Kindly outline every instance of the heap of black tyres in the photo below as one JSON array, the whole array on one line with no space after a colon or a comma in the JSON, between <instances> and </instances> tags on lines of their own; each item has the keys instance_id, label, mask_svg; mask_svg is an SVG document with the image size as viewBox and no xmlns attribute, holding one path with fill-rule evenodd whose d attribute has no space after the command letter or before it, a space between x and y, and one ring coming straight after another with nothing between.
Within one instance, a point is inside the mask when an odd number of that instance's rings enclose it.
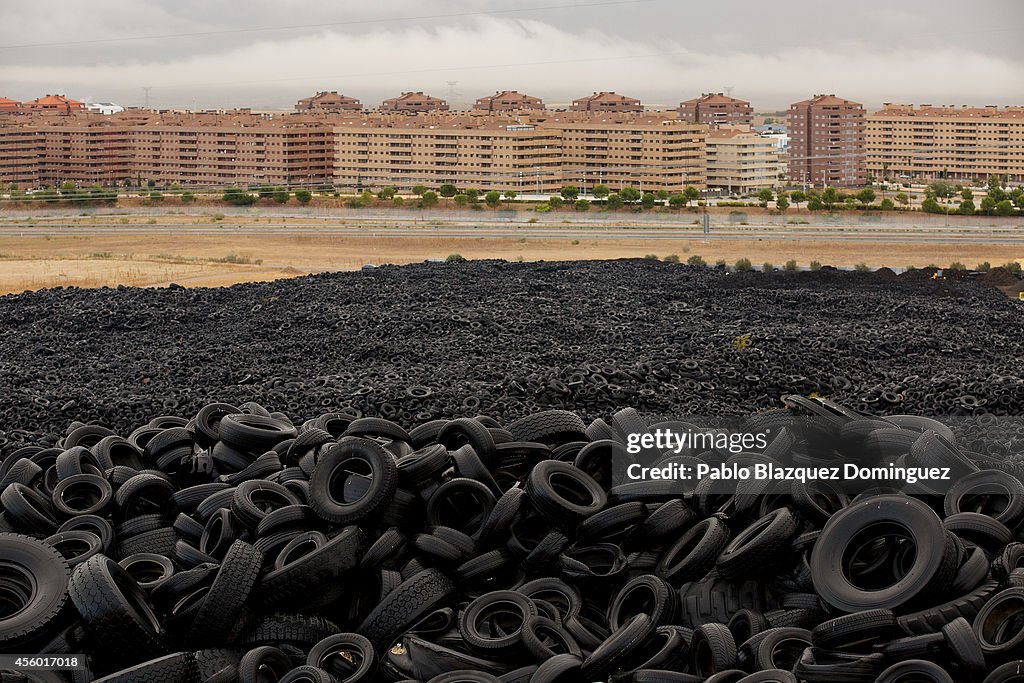
<instances>
[{"instance_id":1,"label":"heap of black tyres","mask_svg":"<svg viewBox=\"0 0 1024 683\"><path fill-rule=\"evenodd\" d=\"M739 415L775 406L782 393L820 394L867 413L1020 415L1024 410L1022 305L990 287L968 281L934 281L921 274L819 272L747 274L641 260L607 262L539 263L478 262L391 267L213 289L44 290L0 299L0 455L21 443L54 443L70 421L100 423L123 434L161 414L194 415L205 403L258 401L298 420L329 411L384 417L408 426L436 418L487 414L505 422L549 407L571 410L590 420L629 405L645 415Z\"/></svg>"},{"instance_id":2,"label":"heap of black tyres","mask_svg":"<svg viewBox=\"0 0 1024 683\"><path fill-rule=\"evenodd\" d=\"M673 456L711 463L752 462L794 457L808 463L840 463L868 447L908 465L953 468L958 481L945 495L917 487L868 491L852 497L823 485L795 483L759 491L680 490L676 482L615 482L629 435L656 429L630 408L587 424L571 411L542 411L505 423L486 417L433 420L408 429L391 421L330 412L297 424L256 404L210 403L189 419L162 416L121 437L98 425L72 424L55 447L24 446L0 465L0 651L20 654L85 653L89 670L68 674L5 674L4 681L254 681L490 683L616 680L643 683L714 681L1016 681L1024 664L1024 483L991 468L994 457L960 448L951 429L929 418L862 416L831 402L788 396L785 407L747 417L746 428L778 434L763 453L702 452ZM808 414L838 439L830 453L787 430Z\"/></svg>"}]
</instances>

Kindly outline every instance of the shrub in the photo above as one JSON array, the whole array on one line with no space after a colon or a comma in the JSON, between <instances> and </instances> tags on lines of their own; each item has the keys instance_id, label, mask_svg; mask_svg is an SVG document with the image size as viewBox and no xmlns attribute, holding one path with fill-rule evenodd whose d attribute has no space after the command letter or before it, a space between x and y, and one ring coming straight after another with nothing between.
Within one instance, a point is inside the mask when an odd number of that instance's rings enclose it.
<instances>
[{"instance_id":1,"label":"shrub","mask_svg":"<svg viewBox=\"0 0 1024 683\"><path fill-rule=\"evenodd\" d=\"M396 196L392 198L392 204L396 207L400 207L404 205L404 198L400 196Z\"/></svg>"},{"instance_id":2,"label":"shrub","mask_svg":"<svg viewBox=\"0 0 1024 683\"><path fill-rule=\"evenodd\" d=\"M817 271L821 269L822 265L819 261L812 260L809 265L809 269L812 271Z\"/></svg>"},{"instance_id":3,"label":"shrub","mask_svg":"<svg viewBox=\"0 0 1024 683\"><path fill-rule=\"evenodd\" d=\"M855 265L854 268L856 272L863 273L871 272L870 267L866 263L860 262Z\"/></svg>"},{"instance_id":4,"label":"shrub","mask_svg":"<svg viewBox=\"0 0 1024 683\"><path fill-rule=\"evenodd\" d=\"M282 188L279 188L273 192L273 199L276 203L283 204L288 202L290 198L290 193L286 190Z\"/></svg>"},{"instance_id":5,"label":"shrub","mask_svg":"<svg viewBox=\"0 0 1024 683\"><path fill-rule=\"evenodd\" d=\"M966 266L960 262L952 262L948 267L949 270L957 270L961 271L966 270Z\"/></svg>"},{"instance_id":6,"label":"shrub","mask_svg":"<svg viewBox=\"0 0 1024 683\"><path fill-rule=\"evenodd\" d=\"M613 210L621 209L624 205L624 201L620 195L615 193L609 195L606 201L606 205L608 209Z\"/></svg>"},{"instance_id":7,"label":"shrub","mask_svg":"<svg viewBox=\"0 0 1024 683\"><path fill-rule=\"evenodd\" d=\"M545 203L541 203L534 207L534 211L538 213L545 213L550 212L551 208L549 204Z\"/></svg>"},{"instance_id":8,"label":"shrub","mask_svg":"<svg viewBox=\"0 0 1024 683\"><path fill-rule=\"evenodd\" d=\"M572 245L579 245L580 241L577 239L573 239L571 242ZM522 241L525 241L525 238L523 238Z\"/></svg>"},{"instance_id":9,"label":"shrub","mask_svg":"<svg viewBox=\"0 0 1024 683\"><path fill-rule=\"evenodd\" d=\"M892 199L886 197L881 201L880 205L880 209L884 211L891 211L895 209L895 205Z\"/></svg>"},{"instance_id":10,"label":"shrub","mask_svg":"<svg viewBox=\"0 0 1024 683\"><path fill-rule=\"evenodd\" d=\"M705 261L701 256L697 255L691 255L687 260L687 264L691 266L705 266L707 265Z\"/></svg>"},{"instance_id":11,"label":"shrub","mask_svg":"<svg viewBox=\"0 0 1024 683\"><path fill-rule=\"evenodd\" d=\"M986 262L979 263L975 268L976 271L984 273L990 272L992 267L989 262L985 261Z\"/></svg>"},{"instance_id":12,"label":"shrub","mask_svg":"<svg viewBox=\"0 0 1024 683\"><path fill-rule=\"evenodd\" d=\"M737 260L734 265L734 270L737 272L747 272L752 270L753 268L751 261L747 258L744 257Z\"/></svg>"},{"instance_id":13,"label":"shrub","mask_svg":"<svg viewBox=\"0 0 1024 683\"><path fill-rule=\"evenodd\" d=\"M1020 263L1016 261L1012 261L1004 264L1003 268L1013 273L1018 274L1022 273L1022 267Z\"/></svg>"},{"instance_id":14,"label":"shrub","mask_svg":"<svg viewBox=\"0 0 1024 683\"><path fill-rule=\"evenodd\" d=\"M727 265L727 263L725 259L720 259L716 260L715 265L717 267L725 268Z\"/></svg>"},{"instance_id":15,"label":"shrub","mask_svg":"<svg viewBox=\"0 0 1024 683\"><path fill-rule=\"evenodd\" d=\"M548 203L551 209L558 209L564 205L564 201L562 197L555 195L548 198Z\"/></svg>"},{"instance_id":16,"label":"shrub","mask_svg":"<svg viewBox=\"0 0 1024 683\"><path fill-rule=\"evenodd\" d=\"M655 254L647 254L642 258L649 260L655 260L655 261L659 260L659 257Z\"/></svg>"},{"instance_id":17,"label":"shrub","mask_svg":"<svg viewBox=\"0 0 1024 683\"><path fill-rule=\"evenodd\" d=\"M230 187L224 190L222 198L225 202L238 206L253 205L257 200L257 195L248 193L236 187Z\"/></svg>"},{"instance_id":18,"label":"shrub","mask_svg":"<svg viewBox=\"0 0 1024 683\"><path fill-rule=\"evenodd\" d=\"M461 254L457 253L450 253L446 258L446 262L453 263L459 262L463 262L466 260Z\"/></svg>"},{"instance_id":19,"label":"shrub","mask_svg":"<svg viewBox=\"0 0 1024 683\"><path fill-rule=\"evenodd\" d=\"M302 204L307 204L312 198L312 194L309 190L305 189L299 189L295 191L295 196L297 200Z\"/></svg>"},{"instance_id":20,"label":"shrub","mask_svg":"<svg viewBox=\"0 0 1024 683\"><path fill-rule=\"evenodd\" d=\"M790 272L796 272L798 269L797 261L792 259L785 262L784 267L783 267L785 271Z\"/></svg>"},{"instance_id":21,"label":"shrub","mask_svg":"<svg viewBox=\"0 0 1024 683\"><path fill-rule=\"evenodd\" d=\"M393 199L396 194L395 188L385 187L380 190L377 194L377 197L382 200L386 200Z\"/></svg>"},{"instance_id":22,"label":"shrub","mask_svg":"<svg viewBox=\"0 0 1024 683\"><path fill-rule=\"evenodd\" d=\"M184 203L191 203L195 201L195 197L193 193L185 191L180 197L181 201Z\"/></svg>"},{"instance_id":23,"label":"shrub","mask_svg":"<svg viewBox=\"0 0 1024 683\"><path fill-rule=\"evenodd\" d=\"M574 202L574 207L576 211L584 212L590 210L591 202L585 199L579 199Z\"/></svg>"},{"instance_id":24,"label":"shrub","mask_svg":"<svg viewBox=\"0 0 1024 683\"><path fill-rule=\"evenodd\" d=\"M762 272L769 273L774 271L774 265L770 262L764 262L762 265Z\"/></svg>"},{"instance_id":25,"label":"shrub","mask_svg":"<svg viewBox=\"0 0 1024 683\"><path fill-rule=\"evenodd\" d=\"M680 257L676 254L668 254L663 260L664 262L669 263L680 263Z\"/></svg>"}]
</instances>

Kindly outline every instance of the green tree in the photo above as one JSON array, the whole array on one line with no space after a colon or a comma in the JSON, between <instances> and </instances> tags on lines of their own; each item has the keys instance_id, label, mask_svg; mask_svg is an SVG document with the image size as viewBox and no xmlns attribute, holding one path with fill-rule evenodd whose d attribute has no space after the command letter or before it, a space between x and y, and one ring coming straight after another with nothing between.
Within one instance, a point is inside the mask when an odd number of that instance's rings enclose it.
<instances>
[{"instance_id":1,"label":"green tree","mask_svg":"<svg viewBox=\"0 0 1024 683\"><path fill-rule=\"evenodd\" d=\"M386 187L377 192L377 197L382 200L388 200L393 199L396 195L398 191L394 188L390 187Z\"/></svg>"},{"instance_id":2,"label":"green tree","mask_svg":"<svg viewBox=\"0 0 1024 683\"><path fill-rule=\"evenodd\" d=\"M593 187L592 194L596 199L604 199L608 197L610 193L608 186L604 184L598 184Z\"/></svg>"},{"instance_id":3,"label":"green tree","mask_svg":"<svg viewBox=\"0 0 1024 683\"><path fill-rule=\"evenodd\" d=\"M954 197L958 189L953 183L945 180L936 180L928 185L926 188L926 192L937 198L941 198L945 199Z\"/></svg>"},{"instance_id":4,"label":"green tree","mask_svg":"<svg viewBox=\"0 0 1024 683\"><path fill-rule=\"evenodd\" d=\"M469 202L469 197L465 192L459 193L454 196L454 200L455 204L461 207L466 206Z\"/></svg>"},{"instance_id":5,"label":"green tree","mask_svg":"<svg viewBox=\"0 0 1024 683\"><path fill-rule=\"evenodd\" d=\"M699 189L693 185L684 187L683 193L687 200L687 205L689 206L691 202L699 199L701 194Z\"/></svg>"},{"instance_id":6,"label":"green tree","mask_svg":"<svg viewBox=\"0 0 1024 683\"><path fill-rule=\"evenodd\" d=\"M694 266L707 266L706 262L701 256L697 255L691 255L687 260L687 265Z\"/></svg>"},{"instance_id":7,"label":"green tree","mask_svg":"<svg viewBox=\"0 0 1024 683\"><path fill-rule=\"evenodd\" d=\"M560 193L563 199L570 201L577 199L580 193L579 187L572 185L566 185L561 188Z\"/></svg>"},{"instance_id":8,"label":"green tree","mask_svg":"<svg viewBox=\"0 0 1024 683\"><path fill-rule=\"evenodd\" d=\"M669 197L669 191L663 190L658 190L655 194L658 200L662 201L666 201Z\"/></svg>"},{"instance_id":9,"label":"green tree","mask_svg":"<svg viewBox=\"0 0 1024 683\"><path fill-rule=\"evenodd\" d=\"M295 197L297 201L301 204L306 204L310 202L312 198L312 194L309 190L304 188L300 188L295 191Z\"/></svg>"},{"instance_id":10,"label":"green tree","mask_svg":"<svg viewBox=\"0 0 1024 683\"><path fill-rule=\"evenodd\" d=\"M427 208L436 205L439 201L437 193L427 190L422 195L420 201L420 207Z\"/></svg>"},{"instance_id":11,"label":"green tree","mask_svg":"<svg viewBox=\"0 0 1024 683\"><path fill-rule=\"evenodd\" d=\"M480 191L474 188L468 188L463 191L466 196L470 204L474 204L479 201L479 197Z\"/></svg>"},{"instance_id":12,"label":"green tree","mask_svg":"<svg viewBox=\"0 0 1024 683\"><path fill-rule=\"evenodd\" d=\"M762 265L762 272L769 273L774 271L775 267L773 263L765 261Z\"/></svg>"},{"instance_id":13,"label":"green tree","mask_svg":"<svg viewBox=\"0 0 1024 683\"><path fill-rule=\"evenodd\" d=\"M553 195L549 198L548 203L552 209L557 209L562 207L564 203L563 197L557 195Z\"/></svg>"},{"instance_id":14,"label":"green tree","mask_svg":"<svg viewBox=\"0 0 1024 683\"><path fill-rule=\"evenodd\" d=\"M180 198L183 203L191 203L195 201L195 196L191 191L186 191L181 194Z\"/></svg>"},{"instance_id":15,"label":"green tree","mask_svg":"<svg viewBox=\"0 0 1024 683\"><path fill-rule=\"evenodd\" d=\"M1014 214L1014 208L1012 202L1007 199L1003 199L996 204L995 209L995 214L998 216L1009 216Z\"/></svg>"},{"instance_id":16,"label":"green tree","mask_svg":"<svg viewBox=\"0 0 1024 683\"><path fill-rule=\"evenodd\" d=\"M774 198L774 194L772 190L768 188L764 188L759 191L757 197L762 207L767 207L769 202Z\"/></svg>"},{"instance_id":17,"label":"green tree","mask_svg":"<svg viewBox=\"0 0 1024 683\"><path fill-rule=\"evenodd\" d=\"M164 197L162 193L154 190L149 193L148 198L151 203L155 203L162 202Z\"/></svg>"},{"instance_id":18,"label":"green tree","mask_svg":"<svg viewBox=\"0 0 1024 683\"><path fill-rule=\"evenodd\" d=\"M824 208L824 204L819 196L813 195L808 199L807 203L807 207L809 211L815 211L820 210Z\"/></svg>"},{"instance_id":19,"label":"green tree","mask_svg":"<svg viewBox=\"0 0 1024 683\"><path fill-rule=\"evenodd\" d=\"M962 215L974 215L976 208L974 202L970 199L965 199L960 202L958 209L958 213Z\"/></svg>"},{"instance_id":20,"label":"green tree","mask_svg":"<svg viewBox=\"0 0 1024 683\"><path fill-rule=\"evenodd\" d=\"M971 201L974 197L973 193L971 189L965 187L960 191L960 195L963 200L967 201Z\"/></svg>"},{"instance_id":21,"label":"green tree","mask_svg":"<svg viewBox=\"0 0 1024 683\"><path fill-rule=\"evenodd\" d=\"M805 201L806 201L807 197L804 191L797 189L790 194L790 198L794 205L796 205L797 210L799 210L799 205Z\"/></svg>"},{"instance_id":22,"label":"green tree","mask_svg":"<svg viewBox=\"0 0 1024 683\"><path fill-rule=\"evenodd\" d=\"M392 198L392 205L396 207L402 207L404 204L404 198L400 196L396 196Z\"/></svg>"},{"instance_id":23,"label":"green tree","mask_svg":"<svg viewBox=\"0 0 1024 683\"><path fill-rule=\"evenodd\" d=\"M786 261L783 267L785 271L790 272L795 272L799 269L796 260L791 259Z\"/></svg>"},{"instance_id":24,"label":"green tree","mask_svg":"<svg viewBox=\"0 0 1024 683\"><path fill-rule=\"evenodd\" d=\"M826 187L822 193L821 197L821 201L825 208L831 209L840 199L838 191L835 187Z\"/></svg>"},{"instance_id":25,"label":"green tree","mask_svg":"<svg viewBox=\"0 0 1024 683\"><path fill-rule=\"evenodd\" d=\"M283 204L288 202L290 198L290 194L285 188L281 187L277 187L274 191L272 196L274 201L279 204Z\"/></svg>"},{"instance_id":26,"label":"green tree","mask_svg":"<svg viewBox=\"0 0 1024 683\"><path fill-rule=\"evenodd\" d=\"M675 194L669 197L668 202L669 202L669 206L675 209L680 209L687 205L687 200L685 195L681 193Z\"/></svg>"},{"instance_id":27,"label":"green tree","mask_svg":"<svg viewBox=\"0 0 1024 683\"><path fill-rule=\"evenodd\" d=\"M981 198L980 207L982 213L988 215L992 215L995 210L997 202L991 195Z\"/></svg>"},{"instance_id":28,"label":"green tree","mask_svg":"<svg viewBox=\"0 0 1024 683\"><path fill-rule=\"evenodd\" d=\"M895 200L901 204L905 206L909 203L909 199L907 193L903 192L897 192L895 195Z\"/></svg>"},{"instance_id":29,"label":"green tree","mask_svg":"<svg viewBox=\"0 0 1024 683\"><path fill-rule=\"evenodd\" d=\"M644 209L649 209L653 208L656 202L656 198L653 193L647 192L642 195L641 204Z\"/></svg>"},{"instance_id":30,"label":"green tree","mask_svg":"<svg viewBox=\"0 0 1024 683\"><path fill-rule=\"evenodd\" d=\"M427 187L421 184L417 184L412 187L412 193L418 197L422 197L427 191Z\"/></svg>"},{"instance_id":31,"label":"green tree","mask_svg":"<svg viewBox=\"0 0 1024 683\"><path fill-rule=\"evenodd\" d=\"M606 204L607 208L611 210L615 210L620 209L624 206L624 202L621 196L616 193L612 193L607 197Z\"/></svg>"},{"instance_id":32,"label":"green tree","mask_svg":"<svg viewBox=\"0 0 1024 683\"><path fill-rule=\"evenodd\" d=\"M752 270L753 268L751 261L747 258L744 257L739 259L735 262L734 267L735 271L740 272L747 272Z\"/></svg>"},{"instance_id":33,"label":"green tree","mask_svg":"<svg viewBox=\"0 0 1024 683\"><path fill-rule=\"evenodd\" d=\"M450 200L458 194L458 191L455 185L451 183L445 183L439 186L438 193L439 191L440 196Z\"/></svg>"},{"instance_id":34,"label":"green tree","mask_svg":"<svg viewBox=\"0 0 1024 683\"><path fill-rule=\"evenodd\" d=\"M891 211L895 209L895 205L892 199L885 197L880 203L880 209L884 211Z\"/></svg>"},{"instance_id":35,"label":"green tree","mask_svg":"<svg viewBox=\"0 0 1024 683\"><path fill-rule=\"evenodd\" d=\"M817 271L822 268L822 264L819 261L813 260L809 264L809 269L812 271Z\"/></svg>"},{"instance_id":36,"label":"green tree","mask_svg":"<svg viewBox=\"0 0 1024 683\"><path fill-rule=\"evenodd\" d=\"M235 205L242 206L254 204L257 200L257 195L251 194L237 187L227 187L222 196L223 201Z\"/></svg>"},{"instance_id":37,"label":"green tree","mask_svg":"<svg viewBox=\"0 0 1024 683\"><path fill-rule=\"evenodd\" d=\"M954 271L958 270L961 271L966 270L966 266L963 263L955 261L950 264L947 268Z\"/></svg>"},{"instance_id":38,"label":"green tree","mask_svg":"<svg viewBox=\"0 0 1024 683\"><path fill-rule=\"evenodd\" d=\"M876 194L874 190L870 188L863 188L856 195L856 199L865 207L870 205L876 200Z\"/></svg>"},{"instance_id":39,"label":"green tree","mask_svg":"<svg viewBox=\"0 0 1024 683\"><path fill-rule=\"evenodd\" d=\"M577 199L573 204L574 210L584 212L589 210L591 205L590 201L583 199Z\"/></svg>"},{"instance_id":40,"label":"green tree","mask_svg":"<svg viewBox=\"0 0 1024 683\"><path fill-rule=\"evenodd\" d=\"M505 190L503 194L505 199L510 202L515 200L517 196L517 192L513 190Z\"/></svg>"},{"instance_id":41,"label":"green tree","mask_svg":"<svg viewBox=\"0 0 1024 683\"><path fill-rule=\"evenodd\" d=\"M944 211L943 207L938 202L935 197L929 196L922 203L922 211L930 213L943 213Z\"/></svg>"},{"instance_id":42,"label":"green tree","mask_svg":"<svg viewBox=\"0 0 1024 683\"><path fill-rule=\"evenodd\" d=\"M641 199L641 194L639 190L631 186L627 186L620 191L619 195L625 203L635 203Z\"/></svg>"},{"instance_id":43,"label":"green tree","mask_svg":"<svg viewBox=\"0 0 1024 683\"><path fill-rule=\"evenodd\" d=\"M260 199L269 199L273 197L274 191L274 187L267 185L259 185L253 188L258 195Z\"/></svg>"},{"instance_id":44,"label":"green tree","mask_svg":"<svg viewBox=\"0 0 1024 683\"><path fill-rule=\"evenodd\" d=\"M784 194L780 194L776 201L776 208L780 211L785 212L789 207L789 200Z\"/></svg>"},{"instance_id":45,"label":"green tree","mask_svg":"<svg viewBox=\"0 0 1024 683\"><path fill-rule=\"evenodd\" d=\"M985 261L986 262L979 263L975 268L976 271L984 273L990 272L992 267L989 262Z\"/></svg>"},{"instance_id":46,"label":"green tree","mask_svg":"<svg viewBox=\"0 0 1024 683\"><path fill-rule=\"evenodd\" d=\"M998 175L989 175L987 182L987 195L993 198L997 203L1003 200L1007 197L1001 177Z\"/></svg>"},{"instance_id":47,"label":"green tree","mask_svg":"<svg viewBox=\"0 0 1024 683\"><path fill-rule=\"evenodd\" d=\"M485 202L489 207L494 208L498 207L501 202L501 193L495 190L490 190L485 195Z\"/></svg>"}]
</instances>

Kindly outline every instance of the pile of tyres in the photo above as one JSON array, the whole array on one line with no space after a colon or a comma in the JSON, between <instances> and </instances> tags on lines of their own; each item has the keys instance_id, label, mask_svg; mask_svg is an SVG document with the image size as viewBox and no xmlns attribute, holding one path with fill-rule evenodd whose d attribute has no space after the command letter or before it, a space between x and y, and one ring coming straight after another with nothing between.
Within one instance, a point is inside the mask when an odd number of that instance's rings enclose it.
<instances>
[{"instance_id":1,"label":"pile of tyres","mask_svg":"<svg viewBox=\"0 0 1024 683\"><path fill-rule=\"evenodd\" d=\"M743 273L642 260L605 262L426 264L322 275L217 289L53 289L0 298L0 455L24 443L56 443L71 421L95 422L124 433L160 414L194 415L208 401L261 402L296 420L330 411L387 418L404 425L484 413L506 422L546 409L567 409L590 420L629 406L648 416L739 415L774 406L784 393L827 396L861 412L930 415L1024 415L1022 304L981 283L857 272Z\"/></svg>"},{"instance_id":2,"label":"pile of tyres","mask_svg":"<svg viewBox=\"0 0 1024 683\"><path fill-rule=\"evenodd\" d=\"M992 467L995 457L962 448L950 429L934 419L904 415L869 417L829 401L789 396L783 406L746 417L746 427L778 435L760 452L705 451L672 455L703 463L763 462L787 455L811 464L843 462L871 444L891 461L952 470L956 480L946 493L897 484L848 495L820 483L787 483L769 490L681 491L673 482L616 480L630 435L660 429L631 408L586 422L575 412L546 409L504 422L481 415L408 424L333 411L300 422L256 404L208 403L190 417L161 416L121 436L97 424L73 422L55 444L22 445L0 462L0 653L83 655L76 671L1 673L5 681L371 683L536 683L600 681L655 683L926 681L1020 682L1024 658L1024 482ZM838 444L831 450L786 432L787 424L813 415Z\"/></svg>"}]
</instances>

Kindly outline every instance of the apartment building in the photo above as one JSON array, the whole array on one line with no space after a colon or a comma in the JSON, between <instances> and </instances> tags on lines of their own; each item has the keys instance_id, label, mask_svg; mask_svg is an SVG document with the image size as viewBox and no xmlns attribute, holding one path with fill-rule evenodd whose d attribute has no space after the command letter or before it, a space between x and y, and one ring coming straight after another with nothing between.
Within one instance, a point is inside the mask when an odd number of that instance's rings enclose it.
<instances>
[{"instance_id":1,"label":"apartment building","mask_svg":"<svg viewBox=\"0 0 1024 683\"><path fill-rule=\"evenodd\" d=\"M615 93L611 91L602 91L574 100L571 106L572 111L596 113L608 112L613 113L624 113L629 112L642 113L644 110L640 100Z\"/></svg>"},{"instance_id":2,"label":"apartment building","mask_svg":"<svg viewBox=\"0 0 1024 683\"><path fill-rule=\"evenodd\" d=\"M749 102L727 96L721 93L704 93L699 97L681 102L677 110L679 118L687 121L712 125L752 125L753 110Z\"/></svg>"},{"instance_id":3,"label":"apartment building","mask_svg":"<svg viewBox=\"0 0 1024 683\"><path fill-rule=\"evenodd\" d=\"M11 99L3 97L0 97L0 113L7 113L19 111L21 108L21 102Z\"/></svg>"},{"instance_id":4,"label":"apartment building","mask_svg":"<svg viewBox=\"0 0 1024 683\"><path fill-rule=\"evenodd\" d=\"M864 153L865 139L865 111L861 104L829 94L819 95L790 105L787 119L790 141L788 171L791 182L805 182L813 185L852 186L862 185L866 180Z\"/></svg>"},{"instance_id":5,"label":"apartment building","mask_svg":"<svg viewBox=\"0 0 1024 683\"><path fill-rule=\"evenodd\" d=\"M380 108L381 112L395 112L414 113L438 111L447 111L450 107L445 100L427 95L420 91L414 92L403 92L400 96L384 100Z\"/></svg>"},{"instance_id":6,"label":"apartment building","mask_svg":"<svg viewBox=\"0 0 1024 683\"><path fill-rule=\"evenodd\" d=\"M43 111L67 114L85 110L85 105L83 102L71 99L61 95L49 95L26 102L21 105L23 109L30 111Z\"/></svg>"},{"instance_id":7,"label":"apartment building","mask_svg":"<svg viewBox=\"0 0 1024 683\"><path fill-rule=\"evenodd\" d=\"M461 116L437 125L405 124L381 120L337 126L334 131L336 143L334 178L337 184L350 190L391 186L404 189L420 184L435 188L444 183L485 190L489 189L552 192L561 187L560 133L556 130L550 130L512 120L482 119Z\"/></svg>"},{"instance_id":8,"label":"apartment building","mask_svg":"<svg viewBox=\"0 0 1024 683\"><path fill-rule=\"evenodd\" d=\"M1004 176L1011 183L1024 182L1024 107L940 107L924 104L919 106L885 103L882 110L868 116L866 124L866 170L875 177L927 181L942 177L965 183L984 179L993 174Z\"/></svg>"},{"instance_id":9,"label":"apartment building","mask_svg":"<svg viewBox=\"0 0 1024 683\"><path fill-rule=\"evenodd\" d=\"M151 180L160 185L177 184L199 186L263 183L305 185L330 182L333 169L334 140L333 127L325 118L269 117L235 113L165 114L127 112L113 115L82 114L69 116L0 116L0 181L24 188L55 185L67 181L89 184L110 185Z\"/></svg>"},{"instance_id":10,"label":"apartment building","mask_svg":"<svg viewBox=\"0 0 1024 683\"><path fill-rule=\"evenodd\" d=\"M784 170L776 141L751 131L738 128L717 128L708 131L706 145L707 186L711 189L723 189L733 193L744 194L755 193L762 189L776 187L779 183L780 175Z\"/></svg>"},{"instance_id":11,"label":"apartment building","mask_svg":"<svg viewBox=\"0 0 1024 683\"><path fill-rule=\"evenodd\" d=\"M321 91L312 96L298 100L294 108L296 112L304 113L315 112L330 112L361 111L363 107L358 99L339 94L337 91Z\"/></svg>"},{"instance_id":12,"label":"apartment building","mask_svg":"<svg viewBox=\"0 0 1024 683\"><path fill-rule=\"evenodd\" d=\"M586 191L598 184L606 184L613 192L630 185L644 191L678 193L688 184L702 189L706 187L704 162L706 127L661 115L645 116L593 117L580 120L573 117L555 117L544 122L544 127L561 131L561 148L562 176L565 183L577 185Z\"/></svg>"},{"instance_id":13,"label":"apartment building","mask_svg":"<svg viewBox=\"0 0 1024 683\"><path fill-rule=\"evenodd\" d=\"M543 101L539 98L524 94L514 91L500 91L492 95L478 99L474 105L475 110L490 112L502 112L539 109L544 109Z\"/></svg>"}]
</instances>

